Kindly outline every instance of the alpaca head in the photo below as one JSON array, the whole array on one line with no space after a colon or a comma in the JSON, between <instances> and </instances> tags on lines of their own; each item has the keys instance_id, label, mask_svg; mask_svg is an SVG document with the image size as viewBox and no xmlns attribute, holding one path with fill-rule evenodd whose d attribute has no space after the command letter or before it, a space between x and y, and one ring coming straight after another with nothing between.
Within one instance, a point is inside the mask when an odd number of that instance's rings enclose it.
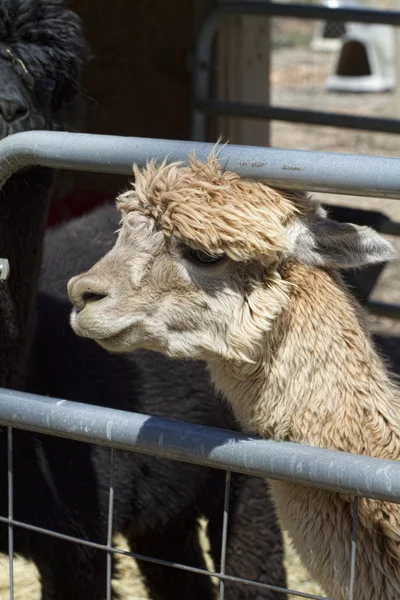
<instances>
[{"instance_id":1,"label":"alpaca head","mask_svg":"<svg viewBox=\"0 0 400 600\"><path fill-rule=\"evenodd\" d=\"M57 130L70 128L76 117L80 97L79 82L81 70L88 53L80 20L76 14L66 9L61 0L0 0L0 139L17 132L35 129L44 129Z\"/></svg>"},{"instance_id":2,"label":"alpaca head","mask_svg":"<svg viewBox=\"0 0 400 600\"><path fill-rule=\"evenodd\" d=\"M72 327L78 335L92 338L108 350L115 352L131 351L140 347L160 351L174 357L210 359L217 357L251 362L256 361L271 325L286 305L291 286L281 276L282 265L287 261L299 261L317 268L356 267L393 258L393 247L372 230L330 221L316 202L302 193L272 189L262 182L247 180L232 172L224 172L216 158L212 156L205 164L191 157L188 166L174 164L157 166L152 161L143 171L135 167L135 183L133 188L119 197L117 204L122 214L122 225L115 247L88 272L69 281L69 295L75 307L71 317Z\"/></svg>"}]
</instances>

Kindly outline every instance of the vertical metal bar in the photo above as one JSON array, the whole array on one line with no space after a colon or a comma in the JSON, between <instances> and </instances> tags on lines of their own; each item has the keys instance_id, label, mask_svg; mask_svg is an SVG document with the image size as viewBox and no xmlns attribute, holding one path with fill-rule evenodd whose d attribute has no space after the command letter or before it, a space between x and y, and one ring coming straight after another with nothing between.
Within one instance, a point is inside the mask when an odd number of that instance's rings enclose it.
<instances>
[{"instance_id":1,"label":"vertical metal bar","mask_svg":"<svg viewBox=\"0 0 400 600\"><path fill-rule=\"evenodd\" d=\"M222 539L221 548L221 556L220 573L225 575L226 561L226 554L227 540L228 524L229 510L230 494L231 474L230 470L226 472L225 485L224 499L223 520ZM225 596L225 582L221 579L219 584L220 600L224 600Z\"/></svg>"},{"instance_id":2,"label":"vertical metal bar","mask_svg":"<svg viewBox=\"0 0 400 600\"><path fill-rule=\"evenodd\" d=\"M115 463L116 449L111 447L110 460L110 468L109 491L108 517L107 526L107 547L111 549L113 538L113 517L114 503L115 481ZM107 600L112 600L112 587L111 583L112 579L112 568L113 554L109 551L107 554Z\"/></svg>"},{"instance_id":3,"label":"vertical metal bar","mask_svg":"<svg viewBox=\"0 0 400 600\"><path fill-rule=\"evenodd\" d=\"M354 498L353 514L352 533L351 549L350 566L350 574L349 593L348 600L353 600L354 590L355 573L356 553L356 544L358 525L358 503L359 499L357 495Z\"/></svg>"},{"instance_id":4,"label":"vertical metal bar","mask_svg":"<svg viewBox=\"0 0 400 600\"><path fill-rule=\"evenodd\" d=\"M213 63L212 56L213 44L220 25L221 18L218 14L215 18L205 20L201 27L196 40L194 58L194 64L192 80L190 139L196 141L205 141L207 138L207 117L205 112L196 108L196 102L200 100L205 100L209 99L210 94L212 70Z\"/></svg>"},{"instance_id":5,"label":"vertical metal bar","mask_svg":"<svg viewBox=\"0 0 400 600\"><path fill-rule=\"evenodd\" d=\"M8 486L8 519L14 519L13 502L14 498L13 497L13 434L12 427L7 427L7 454ZM9 564L9 594L10 600L14 600L14 571L13 566L14 544L14 528L11 522L8 526L8 542Z\"/></svg>"}]
</instances>

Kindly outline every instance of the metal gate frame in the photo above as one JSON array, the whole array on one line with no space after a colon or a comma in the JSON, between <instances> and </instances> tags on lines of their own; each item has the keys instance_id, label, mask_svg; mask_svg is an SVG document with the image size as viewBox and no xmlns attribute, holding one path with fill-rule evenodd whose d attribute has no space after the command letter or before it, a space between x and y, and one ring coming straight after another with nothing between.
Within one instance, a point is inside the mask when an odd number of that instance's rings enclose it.
<instances>
[{"instance_id":1,"label":"metal gate frame","mask_svg":"<svg viewBox=\"0 0 400 600\"><path fill-rule=\"evenodd\" d=\"M400 463L286 442L276 442L242 435L234 432L59 399L0 389L0 424L8 428L8 517L0 516L0 521L9 526L10 598L13 598L13 527L21 527L103 550L107 553L107 599L111 600L111 559L113 554L124 554L161 565L216 577L220 582L220 598L224 598L224 581L232 581L288 593L304 598L330 600L323 596L282 588L227 575L224 568L228 521L230 471L286 481L354 496L349 587L352 599L357 545L358 497L367 497L400 504ZM112 545L115 453L120 449L227 470L220 572L212 572L122 550ZM31 431L111 447L110 464L109 503L107 544L100 544L62 534L15 520L13 514L13 428ZM250 178L266 178L271 184L288 188L400 199L400 159L379 157L238 146L232 145L223 148L219 159L224 167ZM207 158L213 144L164 140L55 132L33 131L15 134L0 141L0 188L10 176L20 168L37 165L61 169L74 169L128 175L132 174L132 162L143 165L151 158L186 161L190 152L195 151L199 158Z\"/></svg>"},{"instance_id":2,"label":"metal gate frame","mask_svg":"<svg viewBox=\"0 0 400 600\"><path fill-rule=\"evenodd\" d=\"M328 6L308 4L273 2L224 2L211 11L202 24L195 45L193 73L191 115L191 139L204 142L207 138L207 118L213 116L225 116L304 123L312 125L329 126L387 133L400 133L400 119L367 117L329 112L287 108L277 106L212 99L211 92L214 63L213 51L215 40L221 25L226 17L237 14L259 16L278 16L284 18L294 18L346 22L356 22L400 26L400 11L393 11L357 8L332 8ZM364 305L374 314L400 319L400 305L389 305L373 302L368 299ZM400 236L400 223L386 222L378 231Z\"/></svg>"},{"instance_id":3,"label":"metal gate frame","mask_svg":"<svg viewBox=\"0 0 400 600\"><path fill-rule=\"evenodd\" d=\"M224 19L228 16L238 14L242 15L277 16L284 18L292 18L382 24L400 27L400 11L392 11L356 8L332 8L320 5L278 2L226 2L216 7L205 19L200 29L196 42L194 54L191 121L191 139L204 142L207 138L207 117L220 115L249 118L286 121L390 133L400 133L400 119L364 117L330 112L285 108L277 106L269 106L247 103L213 100L211 96L212 75L214 70L213 49L215 40Z\"/></svg>"}]
</instances>

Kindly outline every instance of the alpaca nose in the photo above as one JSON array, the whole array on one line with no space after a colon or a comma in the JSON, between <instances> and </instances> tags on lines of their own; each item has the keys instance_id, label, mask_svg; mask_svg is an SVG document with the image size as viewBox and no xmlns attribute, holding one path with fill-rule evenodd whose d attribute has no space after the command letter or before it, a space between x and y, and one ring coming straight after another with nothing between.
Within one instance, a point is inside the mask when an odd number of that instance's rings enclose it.
<instances>
[{"instance_id":1,"label":"alpaca nose","mask_svg":"<svg viewBox=\"0 0 400 600\"><path fill-rule=\"evenodd\" d=\"M71 279L68 284L68 294L71 301L78 311L82 310L87 304L97 302L107 297L108 295L108 291L105 283L95 278L82 276L78 276Z\"/></svg>"},{"instance_id":2,"label":"alpaca nose","mask_svg":"<svg viewBox=\"0 0 400 600\"><path fill-rule=\"evenodd\" d=\"M28 113L28 105L26 101L20 96L16 94L10 93L5 93L0 96L0 114L3 119L7 122L11 122L16 121L25 117Z\"/></svg>"}]
</instances>

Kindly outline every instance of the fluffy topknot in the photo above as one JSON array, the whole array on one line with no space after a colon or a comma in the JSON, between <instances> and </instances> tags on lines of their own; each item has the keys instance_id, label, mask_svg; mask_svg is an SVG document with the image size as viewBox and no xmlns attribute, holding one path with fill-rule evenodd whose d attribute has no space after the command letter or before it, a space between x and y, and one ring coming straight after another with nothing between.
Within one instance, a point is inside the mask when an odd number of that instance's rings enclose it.
<instances>
[{"instance_id":1,"label":"fluffy topknot","mask_svg":"<svg viewBox=\"0 0 400 600\"><path fill-rule=\"evenodd\" d=\"M190 247L214 254L226 253L233 260L244 261L261 259L266 256L282 252L285 246L285 227L296 216L315 209L315 203L309 200L304 193L274 189L262 182L242 178L236 173L223 170L213 150L205 163L190 155L188 165L176 162L169 164L164 160L159 166L152 159L143 170L134 165L135 182L130 190L119 196L116 207L129 217L129 213L138 212L154 219L158 228L168 236L173 236Z\"/></svg>"}]
</instances>

